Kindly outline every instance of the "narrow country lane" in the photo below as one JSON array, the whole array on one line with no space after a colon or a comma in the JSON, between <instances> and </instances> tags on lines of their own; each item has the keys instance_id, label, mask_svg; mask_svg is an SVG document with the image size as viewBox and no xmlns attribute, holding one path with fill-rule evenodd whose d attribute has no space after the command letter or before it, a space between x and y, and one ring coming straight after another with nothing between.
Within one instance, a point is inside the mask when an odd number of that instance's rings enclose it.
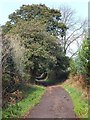
<instances>
[{"instance_id":1,"label":"narrow country lane","mask_svg":"<svg viewBox=\"0 0 90 120\"><path fill-rule=\"evenodd\" d=\"M71 99L69 95L64 89L65 88L63 88L59 86L50 86L46 88L46 91L39 104L36 106L31 110L29 112L25 117L26 118L75 118L75 120L76 120L76 116L75 116L73 104Z\"/></svg>"}]
</instances>

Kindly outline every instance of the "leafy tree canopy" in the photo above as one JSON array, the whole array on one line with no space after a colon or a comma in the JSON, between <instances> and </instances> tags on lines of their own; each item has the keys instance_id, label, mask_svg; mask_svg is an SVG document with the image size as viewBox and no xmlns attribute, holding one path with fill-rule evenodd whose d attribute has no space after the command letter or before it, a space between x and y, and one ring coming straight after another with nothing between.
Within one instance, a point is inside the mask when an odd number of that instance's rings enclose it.
<instances>
[{"instance_id":1,"label":"leafy tree canopy","mask_svg":"<svg viewBox=\"0 0 90 120\"><path fill-rule=\"evenodd\" d=\"M29 22L30 21L23 21L22 23L22 20L16 24L18 25L14 27L13 28L10 32L9 34L13 37L13 34L15 37L15 34L19 36L20 37L22 38L20 40L21 46L25 47L25 50L24 59L23 59L25 67L28 72L29 73L33 76L34 76L41 73L45 72L51 69L53 69L57 66L59 65L62 70L63 68L63 61L60 59L63 58L65 56L62 52L62 49L60 45L58 45L56 38L56 37L45 31L45 25L44 25L39 21L33 20Z\"/></svg>"},{"instance_id":2,"label":"leafy tree canopy","mask_svg":"<svg viewBox=\"0 0 90 120\"><path fill-rule=\"evenodd\" d=\"M60 19L61 15L59 11L54 9L51 9L45 6L46 5L24 5L20 7L20 9L10 15L9 16L10 21L7 22L5 26L3 26L3 31L6 36L8 36L8 39L12 39L16 40L17 39L21 46L25 48L24 55L22 58L24 68L25 72L26 72L31 75L31 76L30 80L34 81L36 76L44 72L48 72L49 70L53 70L57 69L61 71L64 70L66 70L68 61L68 59L64 54L62 51L61 45L57 43L57 35L59 34L63 35L65 29L67 29L65 25L64 24L60 22ZM17 61L20 62L22 61Z\"/></svg>"},{"instance_id":3,"label":"leafy tree canopy","mask_svg":"<svg viewBox=\"0 0 90 120\"><path fill-rule=\"evenodd\" d=\"M43 24L46 24L46 30L50 32L52 32L50 33L56 35L61 34L62 36L64 35L64 31L67 29L65 25L59 20L61 20L60 16L61 18L61 14L59 10L51 9L45 6L45 5L39 4L41 5L23 5L19 8L21 9L16 10L16 11L9 15L9 20L5 25L4 27L3 25L3 29L4 33L6 33L21 20L28 21L30 21L34 19L36 20L40 20Z\"/></svg>"}]
</instances>

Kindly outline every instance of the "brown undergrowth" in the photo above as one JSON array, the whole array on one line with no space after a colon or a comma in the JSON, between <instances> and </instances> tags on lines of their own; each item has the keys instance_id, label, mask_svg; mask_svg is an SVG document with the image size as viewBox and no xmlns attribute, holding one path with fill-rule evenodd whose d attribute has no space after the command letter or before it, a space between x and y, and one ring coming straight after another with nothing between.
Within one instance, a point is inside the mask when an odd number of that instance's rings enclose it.
<instances>
[{"instance_id":1,"label":"brown undergrowth","mask_svg":"<svg viewBox=\"0 0 90 120\"><path fill-rule=\"evenodd\" d=\"M89 87L85 84L84 80L84 76L80 75L76 75L74 76L70 75L68 79L66 80L65 84L70 85L70 86L75 88L82 93L82 97L85 97L83 98L88 99L88 95L90 91Z\"/></svg>"}]
</instances>

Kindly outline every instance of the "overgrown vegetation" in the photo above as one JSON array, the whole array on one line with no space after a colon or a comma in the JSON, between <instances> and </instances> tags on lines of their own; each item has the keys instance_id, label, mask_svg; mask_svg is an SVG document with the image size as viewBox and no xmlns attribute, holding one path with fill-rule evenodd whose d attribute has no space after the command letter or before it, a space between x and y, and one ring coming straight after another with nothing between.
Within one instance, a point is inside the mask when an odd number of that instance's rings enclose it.
<instances>
[{"instance_id":1,"label":"overgrown vegetation","mask_svg":"<svg viewBox=\"0 0 90 120\"><path fill-rule=\"evenodd\" d=\"M89 109L88 102L89 84L90 86L90 40L88 39L84 39L86 40L83 40L81 47L78 51L78 52L77 56L73 59L71 59L70 64L70 73L71 77L70 78L72 82L72 85L69 81L67 85L67 82L65 86L64 84L65 89L69 92L71 96L75 107L75 111L77 115L78 116L82 118L87 118L89 117L88 110ZM87 96L85 100L84 97L81 96L83 95ZM84 90L80 92L80 86L82 90L83 89ZM76 84L76 86L71 86L75 84ZM79 83L79 87L78 85L77 83ZM76 78L76 79L73 78L77 77ZM85 93L83 92L86 91ZM73 82L74 80L74 84Z\"/></svg>"},{"instance_id":2,"label":"overgrown vegetation","mask_svg":"<svg viewBox=\"0 0 90 120\"><path fill-rule=\"evenodd\" d=\"M25 116L25 113L26 115L28 111L37 104L39 103L40 99L42 96L45 90L45 88L43 87L27 85L28 86L21 86L21 88L20 88L22 92L23 96L23 99L22 100L17 102L13 104L8 104L6 108L3 109L3 116L2 114L3 119L10 118L20 118ZM20 97L20 94L19 95Z\"/></svg>"},{"instance_id":3,"label":"overgrown vegetation","mask_svg":"<svg viewBox=\"0 0 90 120\"><path fill-rule=\"evenodd\" d=\"M69 81L67 85L67 83L63 85L64 87L70 95L72 99L74 106L74 110L77 116L81 118L88 118L88 98L86 99L85 97L86 93L84 93L84 89L82 92L78 89L77 88L72 86L74 84L70 84L70 83Z\"/></svg>"},{"instance_id":4,"label":"overgrown vegetation","mask_svg":"<svg viewBox=\"0 0 90 120\"><path fill-rule=\"evenodd\" d=\"M83 41L82 45L78 52L78 54L75 59L71 60L70 66L71 70L71 74L74 75L82 75L84 79L84 82L86 86L90 85L90 40L89 39L87 40L88 39L84 40Z\"/></svg>"}]
</instances>

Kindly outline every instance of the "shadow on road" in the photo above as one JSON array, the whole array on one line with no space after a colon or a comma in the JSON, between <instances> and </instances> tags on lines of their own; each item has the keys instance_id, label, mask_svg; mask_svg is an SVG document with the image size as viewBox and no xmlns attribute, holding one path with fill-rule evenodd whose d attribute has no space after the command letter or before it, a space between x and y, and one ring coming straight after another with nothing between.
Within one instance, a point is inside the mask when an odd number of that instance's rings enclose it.
<instances>
[{"instance_id":1,"label":"shadow on road","mask_svg":"<svg viewBox=\"0 0 90 120\"><path fill-rule=\"evenodd\" d=\"M63 82L67 80L65 79L60 79L58 80L49 81L41 80L36 80L35 83L37 85L41 85L45 87L56 85L63 83Z\"/></svg>"}]
</instances>

